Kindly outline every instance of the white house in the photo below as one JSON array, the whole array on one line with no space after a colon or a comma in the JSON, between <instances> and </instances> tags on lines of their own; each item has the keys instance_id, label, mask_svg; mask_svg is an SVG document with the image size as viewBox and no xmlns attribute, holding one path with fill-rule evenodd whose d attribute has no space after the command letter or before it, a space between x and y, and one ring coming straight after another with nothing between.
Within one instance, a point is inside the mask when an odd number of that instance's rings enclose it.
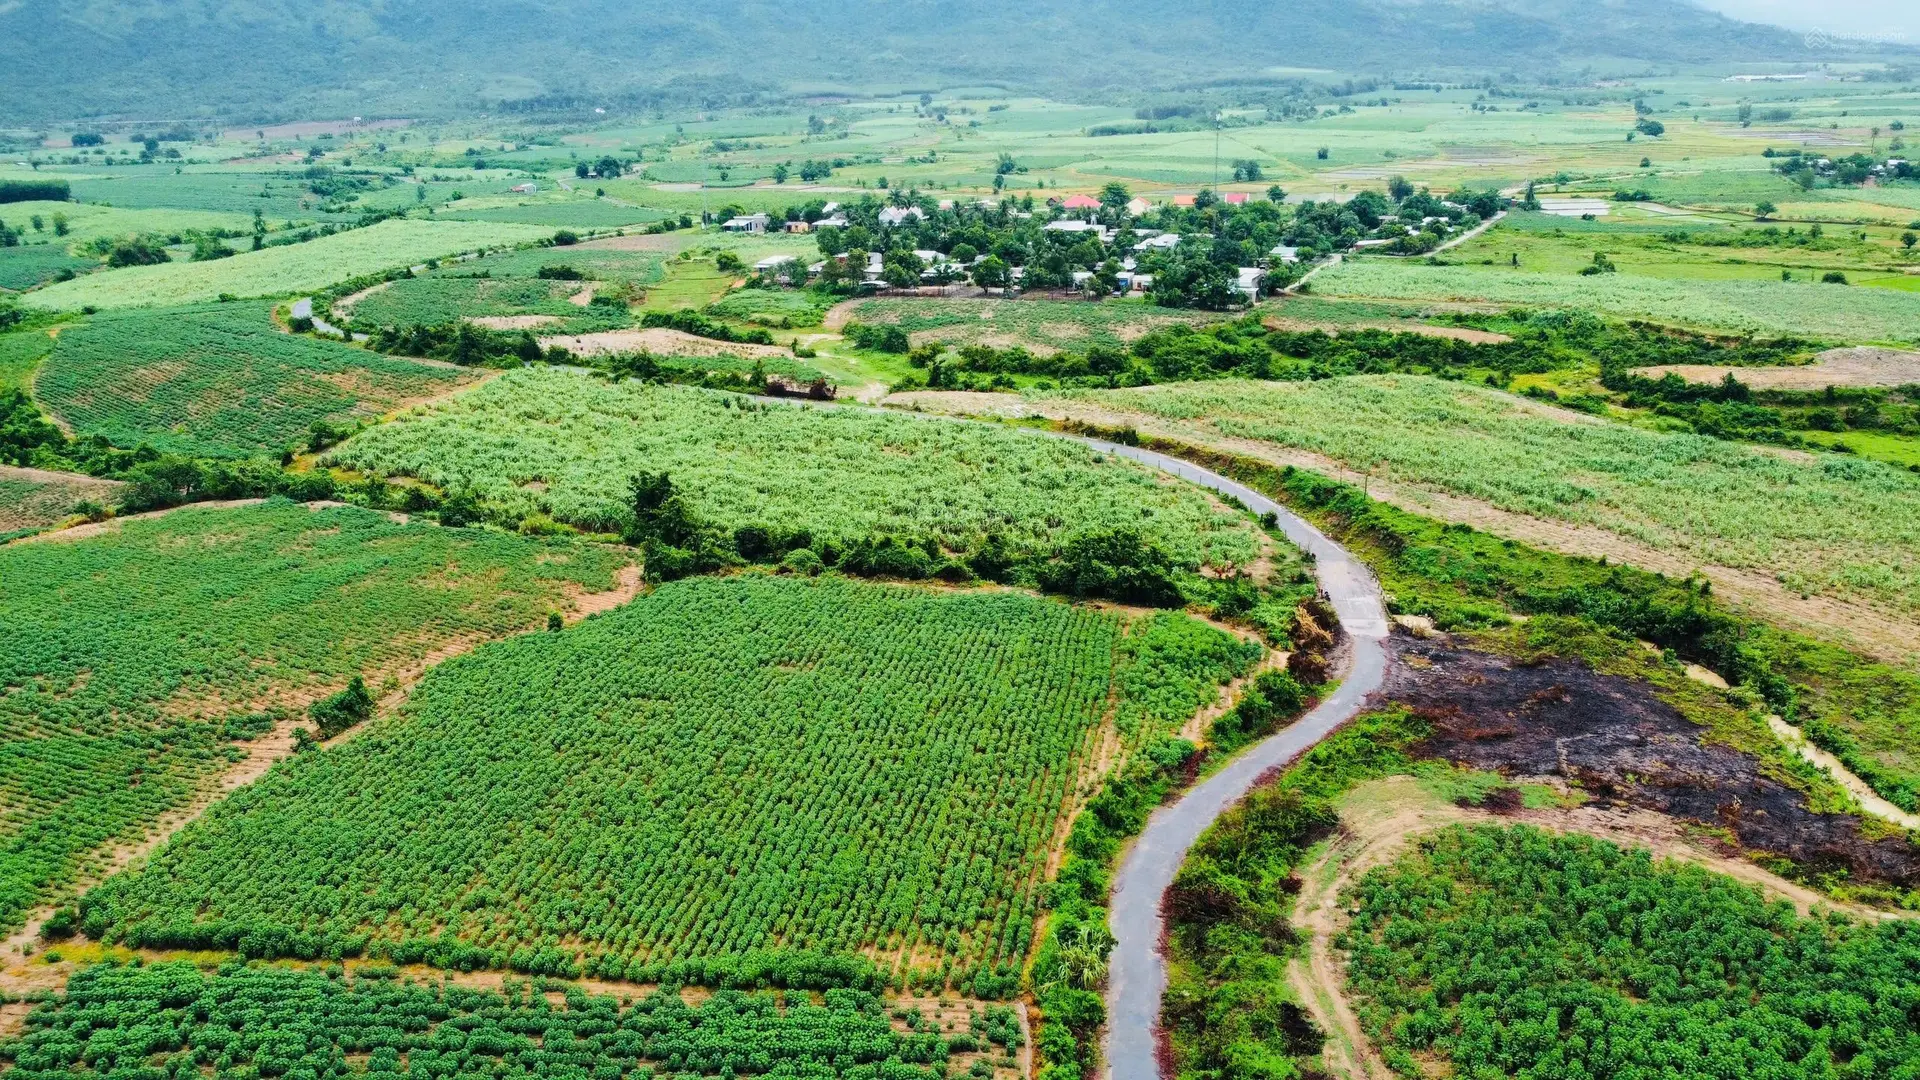
<instances>
[{"instance_id":1,"label":"white house","mask_svg":"<svg viewBox=\"0 0 1920 1080\"><path fill-rule=\"evenodd\" d=\"M765 231L769 222L769 216L765 213L757 213L750 215L732 217L722 225L723 230L739 232L760 233Z\"/></svg>"},{"instance_id":2,"label":"white house","mask_svg":"<svg viewBox=\"0 0 1920 1080\"><path fill-rule=\"evenodd\" d=\"M1299 262L1298 248L1282 244L1284 245L1277 245L1270 250L1270 255L1281 262Z\"/></svg>"},{"instance_id":3,"label":"white house","mask_svg":"<svg viewBox=\"0 0 1920 1080\"><path fill-rule=\"evenodd\" d=\"M815 230L826 228L843 228L848 227L849 221L844 215L834 214L816 221L812 224Z\"/></svg>"},{"instance_id":4,"label":"white house","mask_svg":"<svg viewBox=\"0 0 1920 1080\"><path fill-rule=\"evenodd\" d=\"M1148 200L1142 197L1135 197L1126 204L1126 209L1129 214L1137 216L1146 213L1151 209L1152 205Z\"/></svg>"},{"instance_id":5,"label":"white house","mask_svg":"<svg viewBox=\"0 0 1920 1080\"><path fill-rule=\"evenodd\" d=\"M1151 250L1156 249L1169 250L1177 247L1181 239L1180 234L1168 232L1152 236L1138 242L1134 247L1134 251Z\"/></svg>"},{"instance_id":6,"label":"white house","mask_svg":"<svg viewBox=\"0 0 1920 1080\"><path fill-rule=\"evenodd\" d=\"M921 219L925 217L925 212L915 205L902 208L889 207L883 209L879 212L878 219L879 224L883 226L896 226L906 221L910 218Z\"/></svg>"},{"instance_id":7,"label":"white house","mask_svg":"<svg viewBox=\"0 0 1920 1080\"><path fill-rule=\"evenodd\" d=\"M1259 267L1241 267L1238 272L1235 289L1250 299L1257 298L1260 286L1265 272Z\"/></svg>"}]
</instances>

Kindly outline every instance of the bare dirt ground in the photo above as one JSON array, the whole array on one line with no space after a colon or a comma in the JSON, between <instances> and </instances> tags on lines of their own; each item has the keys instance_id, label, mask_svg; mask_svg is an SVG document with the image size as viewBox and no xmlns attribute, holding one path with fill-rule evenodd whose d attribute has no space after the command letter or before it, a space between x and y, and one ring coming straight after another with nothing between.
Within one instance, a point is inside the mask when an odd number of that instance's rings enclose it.
<instances>
[{"instance_id":1,"label":"bare dirt ground","mask_svg":"<svg viewBox=\"0 0 1920 1080\"><path fill-rule=\"evenodd\" d=\"M1920 619L1855 599L1818 594L1803 596L1764 571L1700 564L1681 552L1640 543L1598 527L1544 519L1499 509L1482 501L1423 486L1387 482L1353 470L1314 452L1220 435L1203 422L1168 421L1142 414L1106 409L1092 403L1055 398L1027 399L1016 395L954 391L920 391L889 395L881 404L936 413L1017 418L1033 416L1111 427L1131 427L1139 433L1272 464L1306 469L1365 488L1371 497L1402 509L1450 523L1465 524L1500 537L1566 555L1607 559L1641 569L1683 578L1697 570L1711 581L1716 595L1757 618L1815 634L1887 662L1911 665L1920 654Z\"/></svg>"},{"instance_id":2,"label":"bare dirt ground","mask_svg":"<svg viewBox=\"0 0 1920 1080\"><path fill-rule=\"evenodd\" d=\"M1640 374L1657 379L1668 373L1676 374L1692 383L1718 383L1729 374L1754 389L1820 390L1829 386L1886 387L1920 383L1920 352L1863 346L1835 349L1822 353L1809 365L1777 367L1725 367L1706 365L1667 365L1637 369Z\"/></svg>"},{"instance_id":3,"label":"bare dirt ground","mask_svg":"<svg viewBox=\"0 0 1920 1080\"><path fill-rule=\"evenodd\" d=\"M1383 1063L1347 999L1345 968L1333 943L1347 921L1346 895L1365 872L1394 860L1419 836L1451 824L1525 823L1555 832L1590 835L1622 845L1649 848L1657 857L1695 864L1754 886L1771 896L1788 901L1804 916L1818 907L1841 910L1862 919L1912 918L1914 913L1892 913L1840 903L1744 860L1704 847L1692 833L1668 816L1642 809L1594 804L1569 808L1519 809L1503 814L1452 804L1429 792L1413 777L1397 776L1363 784L1340 800L1340 829L1318 858L1300 873L1303 885L1292 921L1307 944L1305 956L1295 960L1288 974L1302 1002L1328 1037L1323 1059L1334 1076L1368 1080L1388 1080L1394 1075Z\"/></svg>"},{"instance_id":4,"label":"bare dirt ground","mask_svg":"<svg viewBox=\"0 0 1920 1080\"><path fill-rule=\"evenodd\" d=\"M590 355L644 351L667 356L735 356L749 359L760 358L791 357L791 352L782 347L720 341L662 327L657 328L610 331L588 334L544 337L538 340L542 348L562 347L577 355Z\"/></svg>"}]
</instances>

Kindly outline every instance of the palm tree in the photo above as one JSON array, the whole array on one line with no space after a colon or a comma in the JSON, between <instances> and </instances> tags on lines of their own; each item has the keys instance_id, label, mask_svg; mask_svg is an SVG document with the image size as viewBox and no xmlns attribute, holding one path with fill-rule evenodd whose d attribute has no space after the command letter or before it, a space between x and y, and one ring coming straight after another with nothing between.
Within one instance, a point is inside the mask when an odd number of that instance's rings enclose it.
<instances>
[{"instance_id":1,"label":"palm tree","mask_svg":"<svg viewBox=\"0 0 1920 1080\"><path fill-rule=\"evenodd\" d=\"M1108 956L1115 943L1114 938L1104 925L1093 923L1082 923L1065 929L1059 936L1060 951L1058 963L1062 980L1074 988L1085 990L1097 990L1104 984L1108 971Z\"/></svg>"}]
</instances>

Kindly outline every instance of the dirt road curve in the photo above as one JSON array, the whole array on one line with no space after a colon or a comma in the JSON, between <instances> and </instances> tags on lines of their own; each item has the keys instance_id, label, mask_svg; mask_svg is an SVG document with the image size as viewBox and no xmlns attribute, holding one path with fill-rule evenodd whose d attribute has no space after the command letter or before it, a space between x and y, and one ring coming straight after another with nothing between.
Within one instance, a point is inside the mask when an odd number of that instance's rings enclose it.
<instances>
[{"instance_id":1,"label":"dirt road curve","mask_svg":"<svg viewBox=\"0 0 1920 1080\"><path fill-rule=\"evenodd\" d=\"M1306 716L1238 757L1227 767L1153 815L1118 871L1109 920L1117 942L1109 965L1107 1056L1113 1080L1159 1080L1154 1031L1167 978L1160 946L1162 934L1161 901L1190 847L1213 821L1245 795L1263 772L1296 758L1357 713L1385 675L1388 626L1380 591L1370 572L1349 553L1284 508L1248 488L1179 459L1092 439L1081 440L1108 452L1133 459L1240 500L1256 514L1275 514L1288 538L1314 558L1321 587L1333 604L1350 641L1345 675L1338 688Z\"/></svg>"}]
</instances>

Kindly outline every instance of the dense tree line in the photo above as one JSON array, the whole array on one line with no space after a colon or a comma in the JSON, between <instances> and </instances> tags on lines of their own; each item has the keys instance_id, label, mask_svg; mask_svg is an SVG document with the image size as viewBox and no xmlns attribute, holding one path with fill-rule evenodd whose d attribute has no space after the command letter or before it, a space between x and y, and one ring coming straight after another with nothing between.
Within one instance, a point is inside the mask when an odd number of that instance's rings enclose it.
<instances>
[{"instance_id":1,"label":"dense tree line","mask_svg":"<svg viewBox=\"0 0 1920 1080\"><path fill-rule=\"evenodd\" d=\"M1452 378L1477 377L1503 386L1515 376L1598 365L1608 389L1627 389L1633 368L1669 364L1748 366L1780 363L1811 351L1815 343L1793 338L1768 340L1720 339L1639 323L1613 324L1579 312L1512 312L1498 324L1511 340L1495 342L1368 328L1332 332L1280 330L1253 316L1198 326L1179 324L1154 328L1126 346L1094 345L1084 351L1039 356L1020 346L998 349L983 345L952 347L930 343L908 353L915 367L926 371L925 386L993 389L992 376L1002 374L1042 375L1070 387L1114 387L1226 377L1302 380L1361 374L1412 373ZM892 327L859 327L857 344L886 348L874 339Z\"/></svg>"}]
</instances>

